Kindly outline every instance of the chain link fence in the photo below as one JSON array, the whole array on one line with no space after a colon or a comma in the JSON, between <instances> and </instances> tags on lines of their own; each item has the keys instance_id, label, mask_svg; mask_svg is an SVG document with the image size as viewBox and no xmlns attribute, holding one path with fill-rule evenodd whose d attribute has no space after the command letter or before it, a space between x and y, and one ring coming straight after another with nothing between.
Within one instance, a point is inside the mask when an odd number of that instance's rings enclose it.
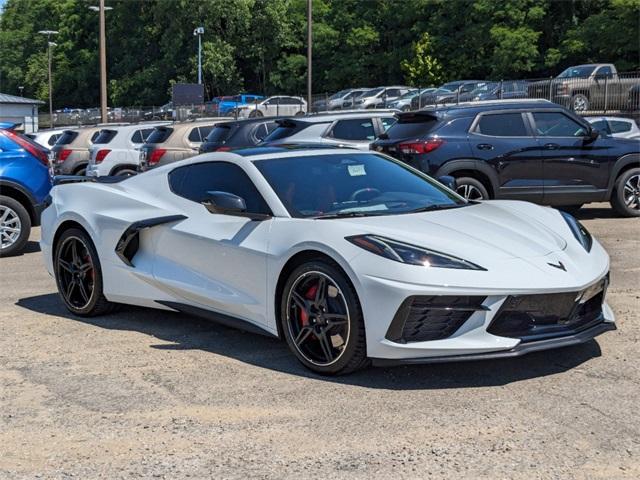
<instances>
[{"instance_id":1,"label":"chain link fence","mask_svg":"<svg viewBox=\"0 0 640 480\"><path fill-rule=\"evenodd\" d=\"M300 116L309 113L320 113L369 108L383 108L405 111L417 110L437 105L487 101L501 99L545 99L563 106L581 115L618 114L637 117L640 113L640 72L629 72L589 77L547 78L474 82L463 82L454 92L435 88L413 88L409 87L385 89L372 99L362 103L363 92L376 90L366 88L348 89L335 93L313 94L311 105L307 105L305 94L278 95L265 98L257 95L240 95L219 97L203 104L175 106L171 103L160 106L109 108L108 113L108 122L139 122L165 120L182 121L191 119L213 117L229 117L235 119L280 116ZM40 114L39 123L41 127L56 127L94 125L101 122L100 110L96 108L86 109L75 109L55 112L51 120L47 113Z\"/></svg>"}]
</instances>

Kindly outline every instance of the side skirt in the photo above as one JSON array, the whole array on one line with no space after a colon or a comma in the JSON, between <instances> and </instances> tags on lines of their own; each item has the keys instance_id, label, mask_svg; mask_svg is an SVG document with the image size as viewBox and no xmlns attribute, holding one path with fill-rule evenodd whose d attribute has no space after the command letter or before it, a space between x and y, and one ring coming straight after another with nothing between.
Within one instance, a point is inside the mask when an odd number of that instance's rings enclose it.
<instances>
[{"instance_id":1,"label":"side skirt","mask_svg":"<svg viewBox=\"0 0 640 480\"><path fill-rule=\"evenodd\" d=\"M157 300L156 303L163 305L180 312L192 315L221 324L228 327L273 338L279 338L275 334L252 323L232 316L193 306L176 302Z\"/></svg>"}]
</instances>

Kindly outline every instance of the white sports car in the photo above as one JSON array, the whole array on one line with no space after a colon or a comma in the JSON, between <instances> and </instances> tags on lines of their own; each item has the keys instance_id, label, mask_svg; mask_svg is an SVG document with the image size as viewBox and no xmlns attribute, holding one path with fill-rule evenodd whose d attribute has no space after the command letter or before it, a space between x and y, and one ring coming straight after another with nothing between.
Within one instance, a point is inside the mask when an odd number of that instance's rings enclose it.
<instances>
[{"instance_id":1,"label":"white sports car","mask_svg":"<svg viewBox=\"0 0 640 480\"><path fill-rule=\"evenodd\" d=\"M223 323L285 339L295 356L307 367L322 374L346 373L372 363L420 363L507 357L584 342L615 327L612 311L605 302L609 265L608 254L574 217L553 209L518 201L469 202L424 174L382 154L330 148L270 147L206 154L129 178L59 179L51 194L50 205L43 213L41 246L49 273L55 276L63 303L76 315L104 314L116 303L138 305L211 317Z\"/></svg>"}]
</instances>

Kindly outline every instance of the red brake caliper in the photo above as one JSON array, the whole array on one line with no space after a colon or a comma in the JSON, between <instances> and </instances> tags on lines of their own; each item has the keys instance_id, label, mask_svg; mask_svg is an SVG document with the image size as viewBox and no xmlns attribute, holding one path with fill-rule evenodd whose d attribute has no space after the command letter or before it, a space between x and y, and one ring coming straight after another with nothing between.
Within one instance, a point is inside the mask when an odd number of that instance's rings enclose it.
<instances>
[{"instance_id":1,"label":"red brake caliper","mask_svg":"<svg viewBox=\"0 0 640 480\"><path fill-rule=\"evenodd\" d=\"M306 311L301 309L300 310L300 321L302 326L304 327L309 325L309 317ZM309 288L309 290L305 293L304 297L309 300L312 300L315 296L318 286L317 284Z\"/></svg>"}]
</instances>

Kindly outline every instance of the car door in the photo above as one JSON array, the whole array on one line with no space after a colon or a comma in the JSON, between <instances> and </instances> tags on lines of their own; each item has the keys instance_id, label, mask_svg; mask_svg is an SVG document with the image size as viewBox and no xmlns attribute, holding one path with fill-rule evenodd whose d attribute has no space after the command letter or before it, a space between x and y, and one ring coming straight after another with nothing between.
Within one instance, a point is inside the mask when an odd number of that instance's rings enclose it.
<instances>
[{"instance_id":1,"label":"car door","mask_svg":"<svg viewBox=\"0 0 640 480\"><path fill-rule=\"evenodd\" d=\"M264 324L266 299L266 253L271 221L256 221L243 217L211 213L200 203L210 191L221 191L240 196L245 200L248 212L270 214L269 208L253 183L241 167L232 163L216 161L189 165L174 169L168 176L170 187L175 197L175 203L180 206L187 218L177 223L155 227L155 250L153 272L155 280L187 304L196 306L234 317Z\"/></svg>"},{"instance_id":2,"label":"car door","mask_svg":"<svg viewBox=\"0 0 640 480\"><path fill-rule=\"evenodd\" d=\"M468 138L473 157L484 161L496 172L498 180L498 187L494 197L501 198L520 199L535 202L541 201L543 197L543 177L542 162L538 150L538 144L529 127L525 114L519 111L508 110L482 113L475 119L471 126Z\"/></svg>"},{"instance_id":3,"label":"car door","mask_svg":"<svg viewBox=\"0 0 640 480\"><path fill-rule=\"evenodd\" d=\"M543 160L544 190L544 203L566 203L579 204L604 198L608 184L611 165L615 158L611 153L613 139L600 137L594 141L587 139L590 128L587 124L563 111L534 111L529 114L537 139L539 152Z\"/></svg>"}]
</instances>

